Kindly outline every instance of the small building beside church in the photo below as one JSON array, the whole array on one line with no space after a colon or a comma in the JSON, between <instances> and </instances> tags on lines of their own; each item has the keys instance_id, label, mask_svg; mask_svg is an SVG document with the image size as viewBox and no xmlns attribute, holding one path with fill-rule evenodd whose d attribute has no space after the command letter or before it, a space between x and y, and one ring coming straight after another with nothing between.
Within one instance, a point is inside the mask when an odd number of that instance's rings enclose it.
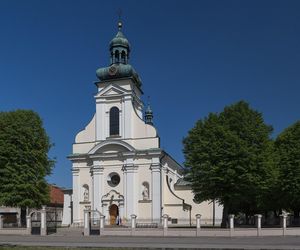
<instances>
[{"instance_id":1,"label":"small building beside church","mask_svg":"<svg viewBox=\"0 0 300 250\"><path fill-rule=\"evenodd\" d=\"M176 160L160 147L160 138L153 122L153 113L149 105L145 108L141 98L143 94L141 80L137 72L128 62L132 47L122 32L122 23L119 21L117 34L111 41L109 45L110 62L109 66L97 69L96 74L98 79L96 83L97 91L95 97L96 113L85 128L76 135L71 155L67 156L72 161L73 189L65 193L65 207L63 224L83 225L84 209L97 210L104 215L106 224L128 224L132 214L136 215L138 222L160 223L163 214L168 214L170 218L170 223L187 224L195 223L195 214L202 214L202 223L209 224L219 224L222 217L222 207L211 201L203 202L199 204L194 202L194 197L190 185L183 178L183 168Z\"/></svg>"}]
</instances>

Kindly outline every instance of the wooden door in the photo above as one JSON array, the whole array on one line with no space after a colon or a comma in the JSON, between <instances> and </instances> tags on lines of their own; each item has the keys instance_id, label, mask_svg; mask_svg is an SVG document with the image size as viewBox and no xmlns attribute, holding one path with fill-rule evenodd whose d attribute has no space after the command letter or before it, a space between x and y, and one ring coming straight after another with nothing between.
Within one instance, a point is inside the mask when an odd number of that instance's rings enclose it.
<instances>
[{"instance_id":1,"label":"wooden door","mask_svg":"<svg viewBox=\"0 0 300 250\"><path fill-rule=\"evenodd\" d=\"M109 215L110 213L110 225L115 225L117 224L118 210L118 206L114 204L110 206Z\"/></svg>"}]
</instances>

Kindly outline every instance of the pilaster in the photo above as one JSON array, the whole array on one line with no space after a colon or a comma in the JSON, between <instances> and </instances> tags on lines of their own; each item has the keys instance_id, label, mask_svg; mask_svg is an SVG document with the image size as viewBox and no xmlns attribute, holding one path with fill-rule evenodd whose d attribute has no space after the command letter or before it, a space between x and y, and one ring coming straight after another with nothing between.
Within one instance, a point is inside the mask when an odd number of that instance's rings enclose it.
<instances>
[{"instance_id":1,"label":"pilaster","mask_svg":"<svg viewBox=\"0 0 300 250\"><path fill-rule=\"evenodd\" d=\"M131 138L132 130L132 120L131 118L133 106L132 108L132 95L125 95L123 99L124 101L123 119L124 121L124 131L123 138Z\"/></svg>"},{"instance_id":2,"label":"pilaster","mask_svg":"<svg viewBox=\"0 0 300 250\"><path fill-rule=\"evenodd\" d=\"M73 168L72 170L73 188L73 222L76 223L76 222L78 223L80 219L80 211L79 207L80 195L80 191L79 174L79 168Z\"/></svg>"},{"instance_id":3,"label":"pilaster","mask_svg":"<svg viewBox=\"0 0 300 250\"><path fill-rule=\"evenodd\" d=\"M94 164L91 170L93 177L93 209L102 212L102 209L101 198L103 195L103 174L104 168L98 164Z\"/></svg>"},{"instance_id":4,"label":"pilaster","mask_svg":"<svg viewBox=\"0 0 300 250\"><path fill-rule=\"evenodd\" d=\"M159 158L152 158L152 163L150 167L151 173L151 185L152 193L151 191L152 199L152 221L158 223L160 223L161 215L162 202L161 191L161 166Z\"/></svg>"},{"instance_id":5,"label":"pilaster","mask_svg":"<svg viewBox=\"0 0 300 250\"><path fill-rule=\"evenodd\" d=\"M107 124L106 126L107 119L105 110L106 108L106 104L104 99L96 97L96 136L97 140L105 140L107 136L106 131L107 133Z\"/></svg>"},{"instance_id":6,"label":"pilaster","mask_svg":"<svg viewBox=\"0 0 300 250\"><path fill-rule=\"evenodd\" d=\"M133 163L133 159L129 158L131 159L126 159L124 163L123 168L125 179L126 191L124 196L125 198L125 216L129 219L131 214L136 214L137 212L138 197L137 190L137 186L136 181L137 183L137 172L138 166L134 165Z\"/></svg>"}]
</instances>

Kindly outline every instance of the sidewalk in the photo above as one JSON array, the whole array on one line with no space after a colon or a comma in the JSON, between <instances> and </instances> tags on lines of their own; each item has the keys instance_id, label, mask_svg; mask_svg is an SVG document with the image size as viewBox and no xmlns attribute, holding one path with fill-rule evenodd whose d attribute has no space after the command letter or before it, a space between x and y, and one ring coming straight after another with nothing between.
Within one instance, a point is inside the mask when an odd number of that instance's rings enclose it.
<instances>
[{"instance_id":1,"label":"sidewalk","mask_svg":"<svg viewBox=\"0 0 300 250\"><path fill-rule=\"evenodd\" d=\"M290 236L282 237L284 236L254 237L176 237L155 237L147 236L149 237L103 236L102 237L96 236L91 236L87 237L81 236L19 236L4 236L0 235L0 245L38 246L76 247L106 247L129 248L142 248L171 249L265 249L295 249L300 250L300 237Z\"/></svg>"}]
</instances>

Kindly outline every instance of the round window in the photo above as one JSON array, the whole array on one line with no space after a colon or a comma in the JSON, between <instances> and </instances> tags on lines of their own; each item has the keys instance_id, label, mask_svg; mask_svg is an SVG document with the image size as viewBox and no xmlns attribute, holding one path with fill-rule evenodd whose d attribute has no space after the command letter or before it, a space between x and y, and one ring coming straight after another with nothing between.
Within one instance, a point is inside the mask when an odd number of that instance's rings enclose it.
<instances>
[{"instance_id":1,"label":"round window","mask_svg":"<svg viewBox=\"0 0 300 250\"><path fill-rule=\"evenodd\" d=\"M113 172L114 173L110 173L108 176L108 177L107 181L110 186L113 187L117 186L120 182L120 177L117 173Z\"/></svg>"}]
</instances>

